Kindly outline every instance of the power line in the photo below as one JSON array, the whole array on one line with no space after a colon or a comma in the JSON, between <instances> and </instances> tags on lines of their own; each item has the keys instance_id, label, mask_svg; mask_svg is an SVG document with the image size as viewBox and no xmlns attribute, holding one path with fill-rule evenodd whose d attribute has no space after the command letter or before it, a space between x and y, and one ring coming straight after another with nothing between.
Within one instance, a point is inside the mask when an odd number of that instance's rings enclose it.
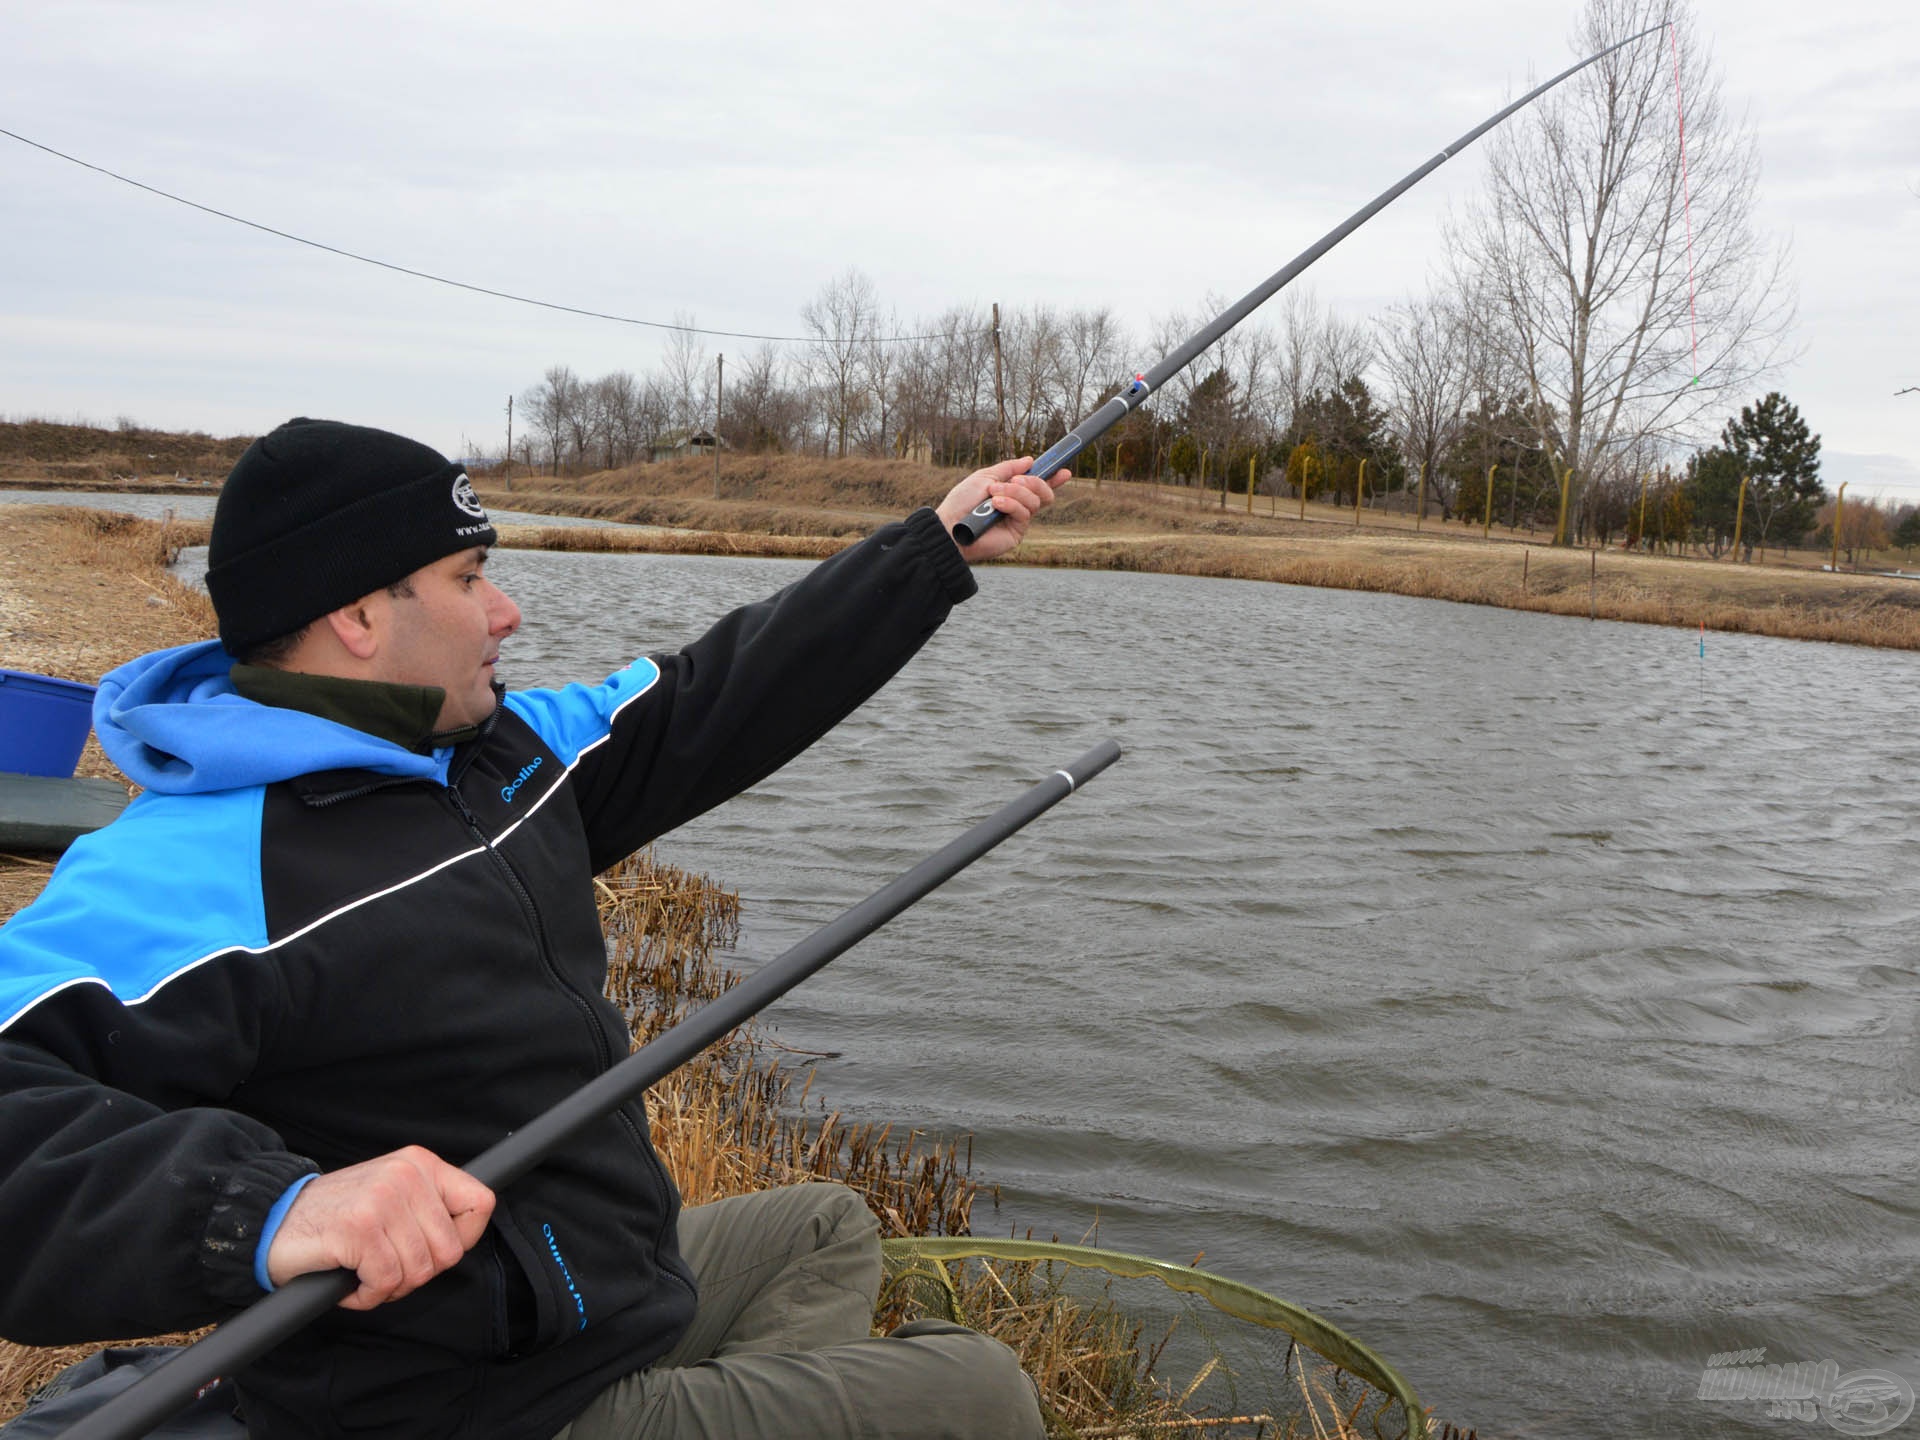
<instances>
[{"instance_id":1,"label":"power line","mask_svg":"<svg viewBox=\"0 0 1920 1440\"><path fill-rule=\"evenodd\" d=\"M725 331L642 319L557 303L478 285L368 256L301 236L190 199L140 181L62 151L2 127L0 134L50 155L164 199L261 232L365 264L479 294L551 310L628 325L699 335L790 343L816 343L820 338ZM985 333L981 331L942 332L920 335L870 336L878 344L940 339L956 333Z\"/></svg>"}]
</instances>

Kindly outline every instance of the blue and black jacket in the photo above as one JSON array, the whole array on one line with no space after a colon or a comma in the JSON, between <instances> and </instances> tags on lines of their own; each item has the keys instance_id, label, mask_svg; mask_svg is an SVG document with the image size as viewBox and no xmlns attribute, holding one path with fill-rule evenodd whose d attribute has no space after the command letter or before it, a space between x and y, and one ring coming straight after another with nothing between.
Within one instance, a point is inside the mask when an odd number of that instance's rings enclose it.
<instances>
[{"instance_id":1,"label":"blue and black jacket","mask_svg":"<svg viewBox=\"0 0 1920 1440\"><path fill-rule=\"evenodd\" d=\"M0 931L0 1334L31 1345L151 1334L222 1319L259 1297L258 1242L274 1206L298 1180L417 1143L462 1164L626 1055L623 1016L602 995L606 961L590 877L658 836L763 778L821 735L895 674L974 584L933 511L921 511L823 564L770 600L735 611L681 653L638 661L598 685L509 693L476 740L423 754L301 711L259 705L234 693L227 656L214 641L143 657L102 681L95 724L115 763L147 788L117 822L71 848L41 897ZM694 1283L675 1246L678 1194L651 1146L643 1103L634 1101L502 1194L486 1237L453 1271L404 1299L365 1313L336 1310L239 1378L255 1436L550 1437L607 1384L667 1352L692 1317Z\"/></svg>"}]
</instances>

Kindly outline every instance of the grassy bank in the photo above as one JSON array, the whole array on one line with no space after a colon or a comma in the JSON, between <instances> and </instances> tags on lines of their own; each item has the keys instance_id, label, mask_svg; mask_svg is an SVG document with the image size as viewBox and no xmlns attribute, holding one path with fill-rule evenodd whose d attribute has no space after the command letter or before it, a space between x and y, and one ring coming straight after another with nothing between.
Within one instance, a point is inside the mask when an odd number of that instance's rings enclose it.
<instances>
[{"instance_id":1,"label":"grassy bank","mask_svg":"<svg viewBox=\"0 0 1920 1440\"><path fill-rule=\"evenodd\" d=\"M1395 511L1362 512L1316 505L1258 497L1252 514L1238 495L1223 509L1216 497L1156 486L1075 481L1007 564L1183 574L1366 590L1545 613L1920 650L1920 581L1870 573L1900 565L1899 553L1864 556L1862 572L1827 573L1813 552L1771 553L1752 565L1698 555L1554 548L1546 536L1426 520ZM482 476L482 495L495 506L667 528L642 530L506 527L502 543L533 548L817 557L832 553L885 521L941 497L961 473L901 462L783 457L724 457L717 489L711 460L678 461L566 479L520 476L509 493L500 475Z\"/></svg>"}]
</instances>

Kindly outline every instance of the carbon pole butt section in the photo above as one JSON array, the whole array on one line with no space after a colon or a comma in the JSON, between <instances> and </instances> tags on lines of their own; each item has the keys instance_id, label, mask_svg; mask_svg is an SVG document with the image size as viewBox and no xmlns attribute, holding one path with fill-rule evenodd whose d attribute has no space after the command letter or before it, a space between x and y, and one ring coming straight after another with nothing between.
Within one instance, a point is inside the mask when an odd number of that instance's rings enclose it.
<instances>
[{"instance_id":1,"label":"carbon pole butt section","mask_svg":"<svg viewBox=\"0 0 1920 1440\"><path fill-rule=\"evenodd\" d=\"M1664 23L1632 35L1572 65L1474 127L1346 219L1225 310L1082 421L1035 462L1028 472L1045 480L1076 455L1297 276L1408 189L1513 114L1575 74L1612 53L1667 28ZM1002 518L989 499L973 509L951 532L961 545L971 544Z\"/></svg>"},{"instance_id":2,"label":"carbon pole butt section","mask_svg":"<svg viewBox=\"0 0 1920 1440\"><path fill-rule=\"evenodd\" d=\"M611 1113L779 998L1110 766L1122 753L1117 743L1108 739L1054 772L991 815L537 1118L499 1141L464 1168L496 1191L510 1185L584 1128ZM301 1275L189 1347L66 1432L60 1440L136 1440L181 1410L211 1379L234 1374L318 1318L357 1288L353 1272L334 1271Z\"/></svg>"}]
</instances>

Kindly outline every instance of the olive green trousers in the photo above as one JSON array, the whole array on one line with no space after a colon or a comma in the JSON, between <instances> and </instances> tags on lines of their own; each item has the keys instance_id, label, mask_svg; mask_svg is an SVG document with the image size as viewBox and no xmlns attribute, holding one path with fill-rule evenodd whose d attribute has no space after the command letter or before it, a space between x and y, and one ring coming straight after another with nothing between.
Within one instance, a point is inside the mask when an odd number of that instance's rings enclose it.
<instances>
[{"instance_id":1,"label":"olive green trousers","mask_svg":"<svg viewBox=\"0 0 1920 1440\"><path fill-rule=\"evenodd\" d=\"M877 1223L859 1195L841 1186L807 1183L684 1210L679 1225L680 1249L698 1277L699 1305L689 1332L662 1360L607 1387L555 1440L949 1440L1043 1440L1035 1388L1006 1346L963 1327L933 1320L915 1321L884 1337L871 1337L871 1321L882 1273Z\"/></svg>"}]
</instances>

